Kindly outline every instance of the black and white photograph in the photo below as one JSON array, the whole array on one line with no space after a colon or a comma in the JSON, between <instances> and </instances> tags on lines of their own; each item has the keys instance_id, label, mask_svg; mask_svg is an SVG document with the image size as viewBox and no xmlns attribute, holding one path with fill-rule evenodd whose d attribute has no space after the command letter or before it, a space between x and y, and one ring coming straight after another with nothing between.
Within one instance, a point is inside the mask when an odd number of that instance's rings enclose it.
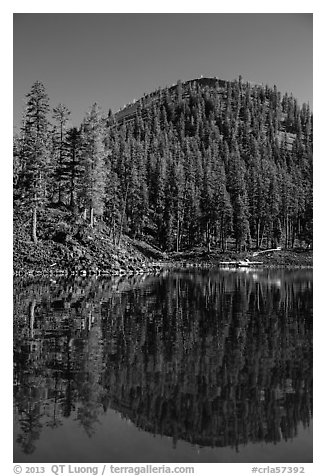
<instances>
[{"instance_id":1,"label":"black and white photograph","mask_svg":"<svg viewBox=\"0 0 326 476\"><path fill-rule=\"evenodd\" d=\"M12 459L15 473L73 474L111 474L126 466L131 474L165 472L195 474L197 464L209 463L219 475L219 463L249 463L240 475L265 472L307 473L313 452L313 13L63 13L12 13L13 29L12 261L13 269L12 365L13 401Z\"/></svg>"}]
</instances>

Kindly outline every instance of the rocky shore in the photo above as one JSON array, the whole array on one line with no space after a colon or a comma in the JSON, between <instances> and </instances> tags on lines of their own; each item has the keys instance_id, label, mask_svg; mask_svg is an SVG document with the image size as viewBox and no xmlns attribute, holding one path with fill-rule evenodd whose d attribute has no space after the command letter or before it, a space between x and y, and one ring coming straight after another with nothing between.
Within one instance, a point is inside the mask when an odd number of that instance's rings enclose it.
<instances>
[{"instance_id":1,"label":"rocky shore","mask_svg":"<svg viewBox=\"0 0 326 476\"><path fill-rule=\"evenodd\" d=\"M63 221L64 216L62 212L56 213L52 211L51 215L40 217L39 238L37 244L33 243L30 237L30 222L22 217L14 217L13 268L15 276L25 276L70 275L74 276L97 275L114 275L137 274L155 272L162 268L162 262L166 259L166 255L148 244L138 240L133 240L126 236L121 236L119 247L115 243L108 227L102 223L93 228L81 222L68 224L68 220Z\"/></svg>"},{"instance_id":2,"label":"rocky shore","mask_svg":"<svg viewBox=\"0 0 326 476\"><path fill-rule=\"evenodd\" d=\"M132 239L122 234L118 246L108 227L103 222L92 228L81 221L69 224L69 215L60 210L51 210L51 213L40 215L39 238L38 243L34 244L30 237L30 221L26 215L16 216L14 220L13 267L15 276L88 276L92 275L113 276L120 276L133 274L156 273L165 268L178 267L214 267L219 266L220 261L236 260L248 258L253 260L253 252L239 253L228 251L223 253L217 250L209 252L202 248L176 253L163 253L154 246L144 241ZM259 254L254 260L262 261L264 267L312 267L313 261L313 250L293 249Z\"/></svg>"}]
</instances>

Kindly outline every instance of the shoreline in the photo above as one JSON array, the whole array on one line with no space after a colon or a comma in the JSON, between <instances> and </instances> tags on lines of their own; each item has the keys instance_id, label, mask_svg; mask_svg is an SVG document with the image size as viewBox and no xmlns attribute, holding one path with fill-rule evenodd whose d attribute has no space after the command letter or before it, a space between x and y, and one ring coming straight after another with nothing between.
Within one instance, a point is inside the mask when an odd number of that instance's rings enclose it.
<instances>
[{"instance_id":1,"label":"shoreline","mask_svg":"<svg viewBox=\"0 0 326 476\"><path fill-rule=\"evenodd\" d=\"M178 252L174 251L164 252L147 235L141 239L122 234L116 243L116 237L112 236L112 231L105 222L100 222L93 228L81 221L71 222L63 210L49 209L40 216L39 237L36 245L31 238L29 226L30 222L23 213L15 216L13 241L13 274L18 277L45 276L119 276L153 274L160 272L164 269L179 268L194 268L199 269L218 268L222 262L226 263L246 260L263 263L259 265L265 268L313 268L313 250L300 247L285 249L274 246L274 249L255 249L239 252L233 251L234 243L229 244L229 249L223 251L213 245L209 252L206 246L201 245Z\"/></svg>"},{"instance_id":2,"label":"shoreline","mask_svg":"<svg viewBox=\"0 0 326 476\"><path fill-rule=\"evenodd\" d=\"M112 268L100 268L93 264L83 269L73 270L67 262L67 267L59 268L46 266L42 267L13 269L13 273L14 277L24 278L37 277L92 277L94 276L108 278L113 277L134 276L148 274L159 274L165 270L182 269L188 270L195 269L204 269L237 270L241 271L246 270L269 269L313 269L313 260L312 251L303 251L297 252L290 250L279 251L273 256L266 255L261 257L262 264L254 266L242 267L223 265L219 264L221 260L243 259L243 257L233 253L221 254L212 253L203 255L194 253L190 258L189 253L179 253L177 256L175 253L166 260L160 260L148 262L143 262L136 265L132 265L128 263Z\"/></svg>"}]
</instances>

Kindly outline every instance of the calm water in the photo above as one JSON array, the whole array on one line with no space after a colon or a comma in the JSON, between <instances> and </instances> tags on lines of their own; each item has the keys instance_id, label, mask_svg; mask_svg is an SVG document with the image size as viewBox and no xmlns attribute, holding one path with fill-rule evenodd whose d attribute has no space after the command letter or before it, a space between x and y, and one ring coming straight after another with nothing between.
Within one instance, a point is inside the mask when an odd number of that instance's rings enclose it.
<instances>
[{"instance_id":1,"label":"calm water","mask_svg":"<svg viewBox=\"0 0 326 476\"><path fill-rule=\"evenodd\" d=\"M15 281L14 310L14 462L308 462L312 462L312 271L228 270L210 271L170 271L164 275L116 280L105 279L49 280L35 282Z\"/></svg>"}]
</instances>

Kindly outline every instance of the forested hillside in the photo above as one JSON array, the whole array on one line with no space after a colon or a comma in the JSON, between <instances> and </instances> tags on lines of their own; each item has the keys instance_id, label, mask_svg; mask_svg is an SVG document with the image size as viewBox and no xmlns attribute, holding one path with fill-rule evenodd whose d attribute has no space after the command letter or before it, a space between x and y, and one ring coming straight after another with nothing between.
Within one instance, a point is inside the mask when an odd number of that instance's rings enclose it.
<instances>
[{"instance_id":1,"label":"forested hillside","mask_svg":"<svg viewBox=\"0 0 326 476\"><path fill-rule=\"evenodd\" d=\"M95 103L79 127L68 127L70 112L62 103L50 111L48 96L42 83L36 82L27 96L27 103L20 132L14 139L14 215L30 221L30 235L36 247L39 236L47 239L39 224L39 216L44 217L54 209L61 210L65 217L60 225L62 231L73 223L87 224L91 228L105 225L110 240L118 249L123 235L146 241L164 251L188 250L196 246L238 251L279 246L283 248L310 247L312 242L312 112L307 104L300 106L292 95L282 94L275 88L247 83L240 78L231 82L208 78L193 80L155 91L116 113L102 111Z\"/></svg>"}]
</instances>

